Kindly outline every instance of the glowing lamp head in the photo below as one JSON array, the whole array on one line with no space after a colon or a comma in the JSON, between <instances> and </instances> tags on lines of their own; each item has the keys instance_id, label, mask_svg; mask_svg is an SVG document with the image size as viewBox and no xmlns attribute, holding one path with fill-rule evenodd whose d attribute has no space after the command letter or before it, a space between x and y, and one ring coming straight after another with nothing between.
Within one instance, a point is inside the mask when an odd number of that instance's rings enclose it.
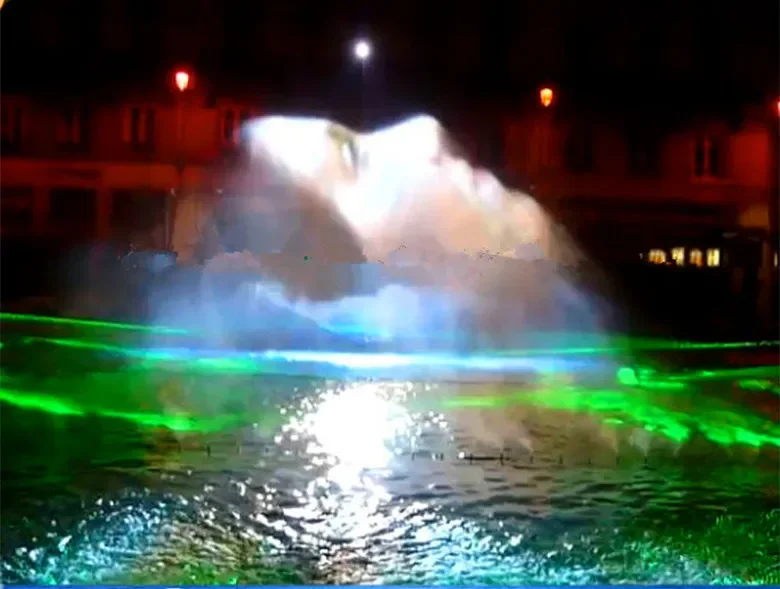
<instances>
[{"instance_id":1,"label":"glowing lamp head","mask_svg":"<svg viewBox=\"0 0 780 589\"><path fill-rule=\"evenodd\" d=\"M189 88L190 82L190 75L185 71L177 71L174 76L174 80L175 84L179 91L183 92Z\"/></svg>"},{"instance_id":2,"label":"glowing lamp head","mask_svg":"<svg viewBox=\"0 0 780 589\"><path fill-rule=\"evenodd\" d=\"M776 113L779 118L780 118L780 99L777 99L776 102Z\"/></svg>"},{"instance_id":3,"label":"glowing lamp head","mask_svg":"<svg viewBox=\"0 0 780 589\"><path fill-rule=\"evenodd\" d=\"M353 54L356 59L361 62L365 63L371 57L372 49L371 45L368 41L364 39L360 39L355 42L353 46Z\"/></svg>"},{"instance_id":4,"label":"glowing lamp head","mask_svg":"<svg viewBox=\"0 0 780 589\"><path fill-rule=\"evenodd\" d=\"M549 87L545 87L540 90L540 101L543 107L548 107L552 104L554 96L553 90Z\"/></svg>"}]
</instances>

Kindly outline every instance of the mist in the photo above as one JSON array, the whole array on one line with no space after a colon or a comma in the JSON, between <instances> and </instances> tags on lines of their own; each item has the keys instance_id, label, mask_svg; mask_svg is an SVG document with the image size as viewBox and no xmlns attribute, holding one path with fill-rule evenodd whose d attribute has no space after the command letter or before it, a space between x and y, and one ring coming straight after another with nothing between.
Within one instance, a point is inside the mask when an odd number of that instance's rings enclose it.
<instances>
[{"instance_id":1,"label":"mist","mask_svg":"<svg viewBox=\"0 0 780 589\"><path fill-rule=\"evenodd\" d=\"M570 273L584 260L574 243L531 196L504 187L489 171L472 167L435 119L422 115L364 135L326 119L264 117L248 123L241 163L227 173L229 189L195 219L177 219L174 242L191 244L192 257L203 265L195 304L183 304L184 293L167 292L161 305L155 307L155 320L161 323L196 323L224 336L234 330L262 332L266 341L289 340L289 332L299 328L298 347L323 340L323 334L398 344L413 341L418 349L454 349L529 345L528 333L540 331L601 331L599 303L575 286Z\"/></svg>"}]
</instances>

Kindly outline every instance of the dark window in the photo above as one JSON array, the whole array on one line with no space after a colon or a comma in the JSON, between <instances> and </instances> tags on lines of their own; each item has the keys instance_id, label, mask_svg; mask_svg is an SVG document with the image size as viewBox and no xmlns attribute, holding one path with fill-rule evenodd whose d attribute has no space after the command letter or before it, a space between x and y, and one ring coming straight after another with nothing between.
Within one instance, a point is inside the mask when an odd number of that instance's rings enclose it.
<instances>
[{"instance_id":1,"label":"dark window","mask_svg":"<svg viewBox=\"0 0 780 589\"><path fill-rule=\"evenodd\" d=\"M56 139L59 146L64 149L71 150L81 150L87 147L88 140L88 115L86 109L79 107L65 107L59 114L56 129Z\"/></svg>"},{"instance_id":2,"label":"dark window","mask_svg":"<svg viewBox=\"0 0 780 589\"><path fill-rule=\"evenodd\" d=\"M11 151L20 147L22 136L22 128L23 112L21 106L15 106L11 104L2 104L0 110L2 114L1 126L2 138L2 147L5 152Z\"/></svg>"},{"instance_id":3,"label":"dark window","mask_svg":"<svg viewBox=\"0 0 780 589\"><path fill-rule=\"evenodd\" d=\"M156 114L155 110L151 108L134 107L130 109L128 124L129 128L126 134L126 141L130 142L135 148L149 149L153 147L155 142L156 124Z\"/></svg>"},{"instance_id":4,"label":"dark window","mask_svg":"<svg viewBox=\"0 0 780 589\"><path fill-rule=\"evenodd\" d=\"M64 188L50 190L50 220L52 228L55 232L60 232L75 236L87 238L95 236L97 215L96 196L95 190Z\"/></svg>"},{"instance_id":5,"label":"dark window","mask_svg":"<svg viewBox=\"0 0 780 589\"><path fill-rule=\"evenodd\" d=\"M566 157L567 167L571 172L578 173L587 173L593 171L593 133L590 128L583 126L578 126L573 128L567 140L565 153Z\"/></svg>"},{"instance_id":6,"label":"dark window","mask_svg":"<svg viewBox=\"0 0 780 589\"><path fill-rule=\"evenodd\" d=\"M700 140L695 143L694 166L694 174L699 177L706 175L706 152L705 143Z\"/></svg>"},{"instance_id":7,"label":"dark window","mask_svg":"<svg viewBox=\"0 0 780 589\"><path fill-rule=\"evenodd\" d=\"M3 187L0 191L0 224L4 230L9 230L13 231L29 229L32 225L33 221L33 213L34 209L33 204L34 193L32 187Z\"/></svg>"},{"instance_id":8,"label":"dark window","mask_svg":"<svg viewBox=\"0 0 780 589\"><path fill-rule=\"evenodd\" d=\"M156 111L153 109L146 109L146 118L144 122L145 126L145 131L146 141L149 145L155 143L156 119Z\"/></svg>"},{"instance_id":9,"label":"dark window","mask_svg":"<svg viewBox=\"0 0 780 589\"><path fill-rule=\"evenodd\" d=\"M164 229L166 200L167 195L163 193L156 193L121 191L113 192L112 199L111 233L118 240L125 243L131 243L139 249L160 249L164 247L165 234Z\"/></svg>"},{"instance_id":10,"label":"dark window","mask_svg":"<svg viewBox=\"0 0 780 589\"><path fill-rule=\"evenodd\" d=\"M721 155L719 146L716 141L711 141L708 147L709 161L709 171L710 175L717 177L721 176L722 169L721 168Z\"/></svg>"},{"instance_id":11,"label":"dark window","mask_svg":"<svg viewBox=\"0 0 780 589\"><path fill-rule=\"evenodd\" d=\"M722 156L721 143L717 138L709 136L697 138L694 145L694 175L697 177L706 177L715 178L723 176L723 160Z\"/></svg>"},{"instance_id":12,"label":"dark window","mask_svg":"<svg viewBox=\"0 0 780 589\"><path fill-rule=\"evenodd\" d=\"M629 172L633 175L653 175L658 173L659 167L659 142L649 134L641 132L637 132L630 135L628 139Z\"/></svg>"}]
</instances>

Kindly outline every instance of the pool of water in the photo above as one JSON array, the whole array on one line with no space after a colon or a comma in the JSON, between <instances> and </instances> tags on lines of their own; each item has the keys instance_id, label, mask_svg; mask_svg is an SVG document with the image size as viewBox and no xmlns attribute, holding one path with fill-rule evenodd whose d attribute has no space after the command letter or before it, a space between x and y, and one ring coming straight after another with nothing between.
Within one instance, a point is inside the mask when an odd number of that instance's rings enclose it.
<instances>
[{"instance_id":1,"label":"pool of water","mask_svg":"<svg viewBox=\"0 0 780 589\"><path fill-rule=\"evenodd\" d=\"M578 386L576 375L556 374L521 384L306 378L181 370L137 361L107 362L80 351L14 355L12 343L3 347L2 464L2 563L4 583L358 583L514 584L677 583L744 583L777 580L779 511L777 394L765 370L761 385L737 386L734 380L696 381L681 387Z\"/></svg>"}]
</instances>

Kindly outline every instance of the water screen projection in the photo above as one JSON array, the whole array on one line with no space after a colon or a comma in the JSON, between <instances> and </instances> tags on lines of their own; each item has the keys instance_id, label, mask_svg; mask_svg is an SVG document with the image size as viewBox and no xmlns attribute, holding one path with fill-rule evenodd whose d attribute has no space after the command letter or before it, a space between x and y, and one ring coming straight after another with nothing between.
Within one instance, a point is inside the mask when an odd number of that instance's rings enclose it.
<instances>
[{"instance_id":1,"label":"water screen projection","mask_svg":"<svg viewBox=\"0 0 780 589\"><path fill-rule=\"evenodd\" d=\"M207 322L214 329L262 330L267 334L290 330L291 324L311 326L311 333L322 332L389 342L414 341L419 348L496 347L520 343L531 329L599 331L599 304L576 289L567 277L580 258L575 247L532 197L504 187L490 172L472 167L435 118L420 115L369 133L360 133L323 118L263 117L248 124L242 163L226 173L226 191L206 209L182 202L174 231L174 245L183 259L198 257L205 265L200 285L206 308L187 306L185 294L167 292L155 307L159 323L170 324Z\"/></svg>"},{"instance_id":2,"label":"water screen projection","mask_svg":"<svg viewBox=\"0 0 780 589\"><path fill-rule=\"evenodd\" d=\"M472 166L433 117L420 116L365 134L321 118L267 117L248 124L241 162L227 171L219 199L185 198L177 204L172 238L181 266L151 292L152 325L0 314L2 328L0 383L4 445L16 450L3 458L5 496L39 493L40 503L25 498L15 512L4 505L3 575L12 582L287 583L308 581L342 583L556 584L769 582L775 579L777 511L763 508L776 497L779 373L776 364L700 369L651 363L648 358L777 350L778 342L691 343L617 336L602 328L603 305L573 280L582 254L532 197L504 187L493 174ZM700 526L666 524L669 512Z\"/></svg>"}]
</instances>

